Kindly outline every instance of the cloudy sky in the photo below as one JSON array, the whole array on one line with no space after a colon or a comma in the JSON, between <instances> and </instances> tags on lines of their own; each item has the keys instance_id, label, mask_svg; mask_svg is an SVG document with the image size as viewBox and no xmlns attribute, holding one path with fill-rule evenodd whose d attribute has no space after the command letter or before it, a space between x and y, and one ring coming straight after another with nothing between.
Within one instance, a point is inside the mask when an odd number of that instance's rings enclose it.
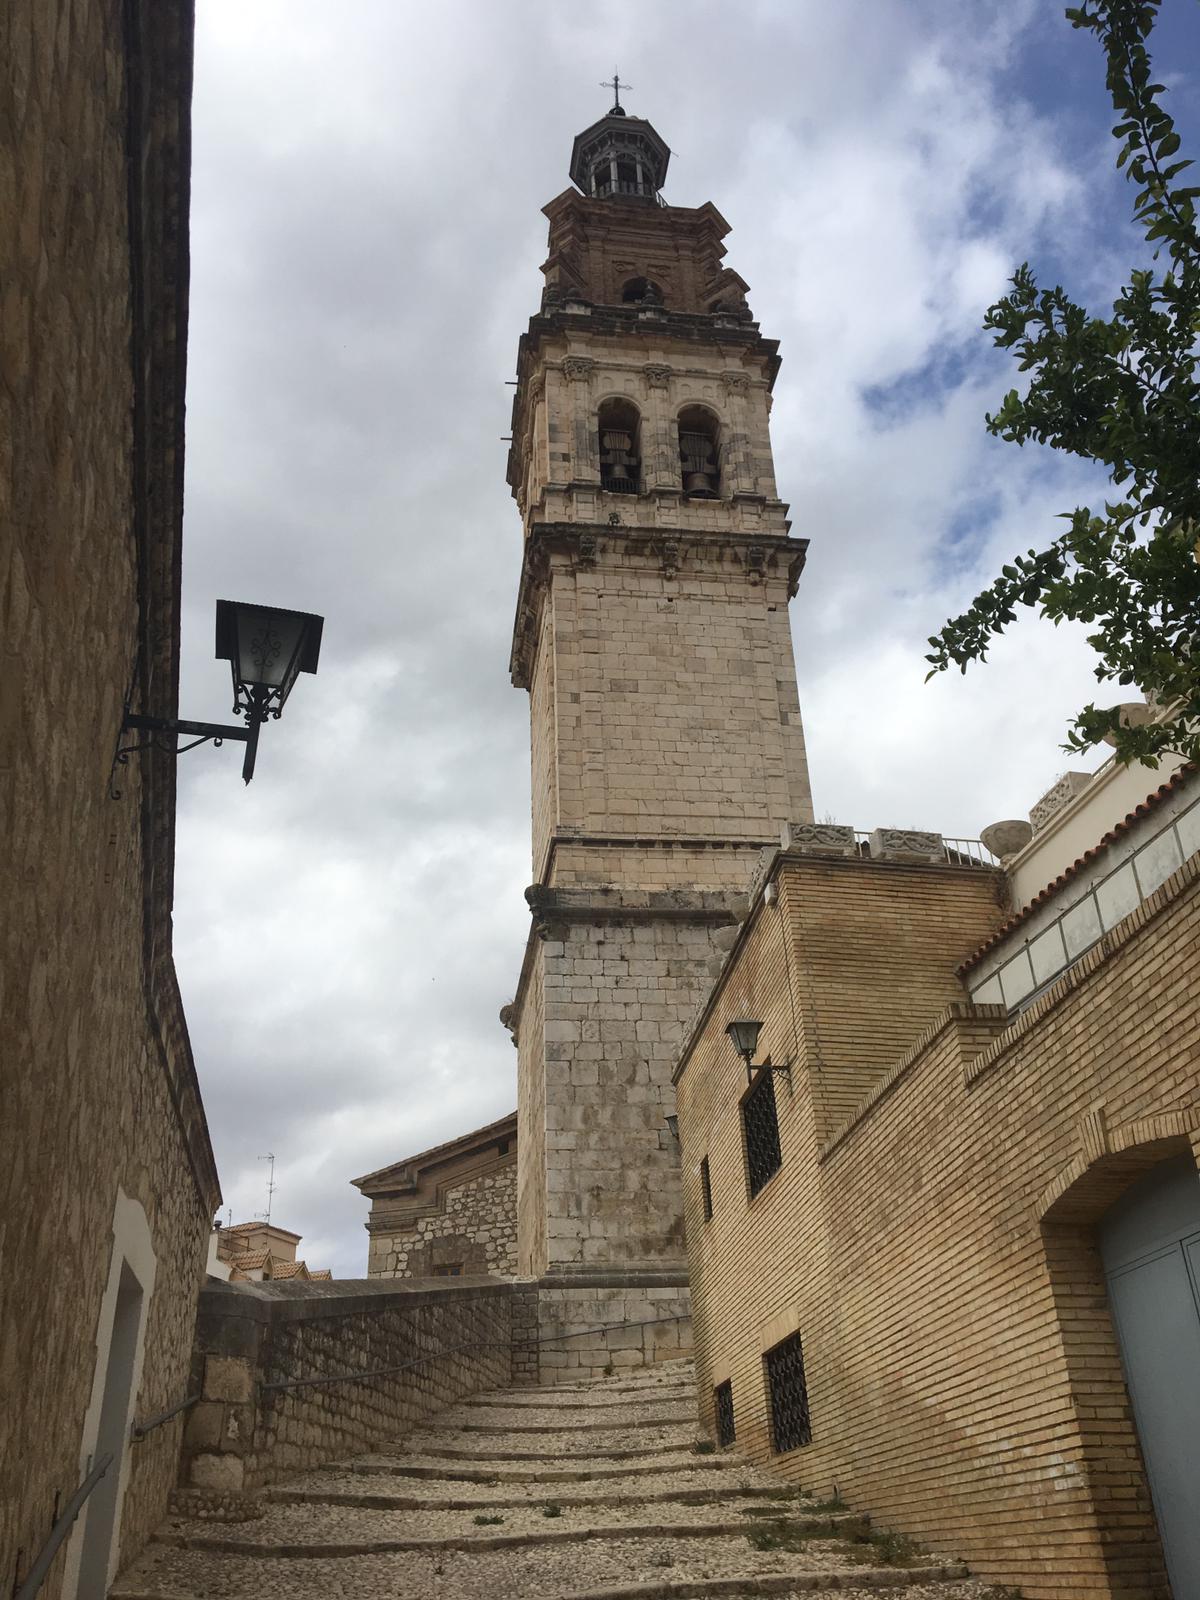
<instances>
[{"instance_id":1,"label":"cloudy sky","mask_svg":"<svg viewBox=\"0 0 1200 1600\"><path fill-rule=\"evenodd\" d=\"M539 302L547 201L565 189L572 136L608 109L599 81L620 65L628 111L650 118L673 149L667 199L682 206L712 200L733 225L728 262L748 280L755 317L783 346L772 428L780 489L811 552L792 618L817 815L859 826L924 826L967 837L997 818L1022 815L1068 763L1060 747L1068 713L1095 692L1086 643L1031 619L969 676L923 684L925 639L1015 552L1052 534L1055 514L1103 491L1079 465L989 439L982 416L1016 378L979 325L1020 260L1101 308L1139 255L1113 159L1100 49L1047 0L720 0L585 6L562 0L199 0L195 104L182 715L221 720L228 713L227 667L212 660L213 605L221 595L314 610L326 616L322 663L264 735L254 784L243 789L236 751L202 748L181 762L176 955L226 1198L238 1221L265 1208L265 1151L277 1155L274 1220L303 1234L307 1259L349 1277L365 1271L365 1204L348 1180L506 1113L515 1103L515 1053L496 1016L514 989L528 926L528 706L506 672L519 562L519 519L503 479L517 337ZM1200 7L1167 0L1155 57L1184 135L1200 126Z\"/></svg>"}]
</instances>

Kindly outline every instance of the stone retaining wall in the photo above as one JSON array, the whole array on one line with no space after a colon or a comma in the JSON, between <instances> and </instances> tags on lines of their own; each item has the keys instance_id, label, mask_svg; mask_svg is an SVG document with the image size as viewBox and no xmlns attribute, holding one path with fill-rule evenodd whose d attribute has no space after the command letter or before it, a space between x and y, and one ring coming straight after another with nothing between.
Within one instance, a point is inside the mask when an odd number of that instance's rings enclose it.
<instances>
[{"instance_id":1,"label":"stone retaining wall","mask_svg":"<svg viewBox=\"0 0 1200 1600\"><path fill-rule=\"evenodd\" d=\"M356 1455L404 1434L434 1412L468 1394L532 1378L528 1350L513 1344L530 1331L536 1316L533 1288L476 1276L436 1286L408 1281L346 1280L323 1283L208 1283L201 1295L192 1387L203 1396L188 1416L181 1463L179 1500L194 1514L204 1508L217 1519L243 1515L256 1490L284 1476ZM305 1378L405 1367L423 1356L431 1360L366 1381L329 1383L279 1390L269 1385Z\"/></svg>"}]
</instances>

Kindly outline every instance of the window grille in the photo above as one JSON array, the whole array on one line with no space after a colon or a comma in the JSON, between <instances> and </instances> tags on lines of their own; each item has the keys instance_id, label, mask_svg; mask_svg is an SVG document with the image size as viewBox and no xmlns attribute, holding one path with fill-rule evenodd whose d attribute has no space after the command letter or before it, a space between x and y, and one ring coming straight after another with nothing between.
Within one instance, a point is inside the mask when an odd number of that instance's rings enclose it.
<instances>
[{"instance_id":1,"label":"window grille","mask_svg":"<svg viewBox=\"0 0 1200 1600\"><path fill-rule=\"evenodd\" d=\"M735 1442L736 1434L731 1380L727 1380L714 1388L717 1438L720 1448L727 1448Z\"/></svg>"},{"instance_id":2,"label":"window grille","mask_svg":"<svg viewBox=\"0 0 1200 1600\"><path fill-rule=\"evenodd\" d=\"M433 1270L433 1276L458 1276L463 1274L463 1263L452 1263L435 1266Z\"/></svg>"},{"instance_id":3,"label":"window grille","mask_svg":"<svg viewBox=\"0 0 1200 1600\"><path fill-rule=\"evenodd\" d=\"M777 1454L810 1444L812 1439L801 1339L798 1333L790 1336L765 1354L764 1358L771 1412L772 1446Z\"/></svg>"},{"instance_id":4,"label":"window grille","mask_svg":"<svg viewBox=\"0 0 1200 1600\"><path fill-rule=\"evenodd\" d=\"M763 1071L742 1100L742 1109L750 1198L755 1197L782 1165L779 1137L773 1071Z\"/></svg>"},{"instance_id":5,"label":"window grille","mask_svg":"<svg viewBox=\"0 0 1200 1600\"><path fill-rule=\"evenodd\" d=\"M706 1155L702 1160L700 1166L700 1173L703 1203L703 1212L705 1221L711 1220L713 1213L713 1206L709 1162Z\"/></svg>"}]
</instances>

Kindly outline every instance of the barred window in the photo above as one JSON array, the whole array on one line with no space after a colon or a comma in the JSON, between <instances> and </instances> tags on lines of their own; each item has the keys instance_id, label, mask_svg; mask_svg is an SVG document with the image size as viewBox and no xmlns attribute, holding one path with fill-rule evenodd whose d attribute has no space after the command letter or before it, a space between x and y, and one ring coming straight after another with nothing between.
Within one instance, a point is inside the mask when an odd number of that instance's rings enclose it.
<instances>
[{"instance_id":1,"label":"barred window","mask_svg":"<svg viewBox=\"0 0 1200 1600\"><path fill-rule=\"evenodd\" d=\"M812 1439L801 1337L797 1333L788 1337L765 1354L764 1358L771 1413L772 1448L777 1454L810 1444Z\"/></svg>"},{"instance_id":2,"label":"barred window","mask_svg":"<svg viewBox=\"0 0 1200 1600\"><path fill-rule=\"evenodd\" d=\"M742 1099L742 1109L750 1198L755 1197L782 1165L774 1085L774 1072L763 1070Z\"/></svg>"},{"instance_id":3,"label":"barred window","mask_svg":"<svg viewBox=\"0 0 1200 1600\"><path fill-rule=\"evenodd\" d=\"M731 1380L727 1380L714 1388L714 1396L716 1419L717 1441L721 1448L727 1448L735 1442L736 1434Z\"/></svg>"},{"instance_id":4,"label":"barred window","mask_svg":"<svg viewBox=\"0 0 1200 1600\"><path fill-rule=\"evenodd\" d=\"M700 1162L700 1174L703 1204L703 1213L705 1221L711 1220L713 1213L713 1206L709 1162L707 1155Z\"/></svg>"}]
</instances>

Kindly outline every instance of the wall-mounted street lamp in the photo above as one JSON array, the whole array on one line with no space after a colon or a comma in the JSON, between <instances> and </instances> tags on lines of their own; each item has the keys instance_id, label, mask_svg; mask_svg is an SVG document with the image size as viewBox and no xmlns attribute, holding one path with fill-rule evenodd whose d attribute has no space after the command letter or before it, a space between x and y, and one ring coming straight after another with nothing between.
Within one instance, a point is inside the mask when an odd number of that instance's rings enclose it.
<instances>
[{"instance_id":1,"label":"wall-mounted street lamp","mask_svg":"<svg viewBox=\"0 0 1200 1600\"><path fill-rule=\"evenodd\" d=\"M744 1061L746 1067L748 1082L752 1082L754 1071L765 1071L783 1074L788 1080L790 1087L790 1064L775 1066L769 1063L753 1064L753 1058L763 1024L759 1021L735 1020L728 1024L725 1031Z\"/></svg>"},{"instance_id":2,"label":"wall-mounted street lamp","mask_svg":"<svg viewBox=\"0 0 1200 1600\"><path fill-rule=\"evenodd\" d=\"M242 774L247 784L254 774L259 730L269 716L278 719L299 672L316 673L324 619L318 615L291 611L281 608L218 600L216 607L216 658L230 661L234 693L233 713L244 715L246 726L214 724L156 717L131 712L127 702L113 763L113 776L118 765L125 766L130 755L156 745L155 734L190 737L193 742L171 748L172 754L180 754L210 740L217 746L228 740L246 743ZM122 745L121 739L130 731L145 732L152 736L135 744ZM110 782L110 793L117 799L120 792Z\"/></svg>"},{"instance_id":3,"label":"wall-mounted street lamp","mask_svg":"<svg viewBox=\"0 0 1200 1600\"><path fill-rule=\"evenodd\" d=\"M674 1113L667 1113L665 1117L665 1121L670 1134L675 1141L679 1142L679 1122L678 1115Z\"/></svg>"}]
</instances>

